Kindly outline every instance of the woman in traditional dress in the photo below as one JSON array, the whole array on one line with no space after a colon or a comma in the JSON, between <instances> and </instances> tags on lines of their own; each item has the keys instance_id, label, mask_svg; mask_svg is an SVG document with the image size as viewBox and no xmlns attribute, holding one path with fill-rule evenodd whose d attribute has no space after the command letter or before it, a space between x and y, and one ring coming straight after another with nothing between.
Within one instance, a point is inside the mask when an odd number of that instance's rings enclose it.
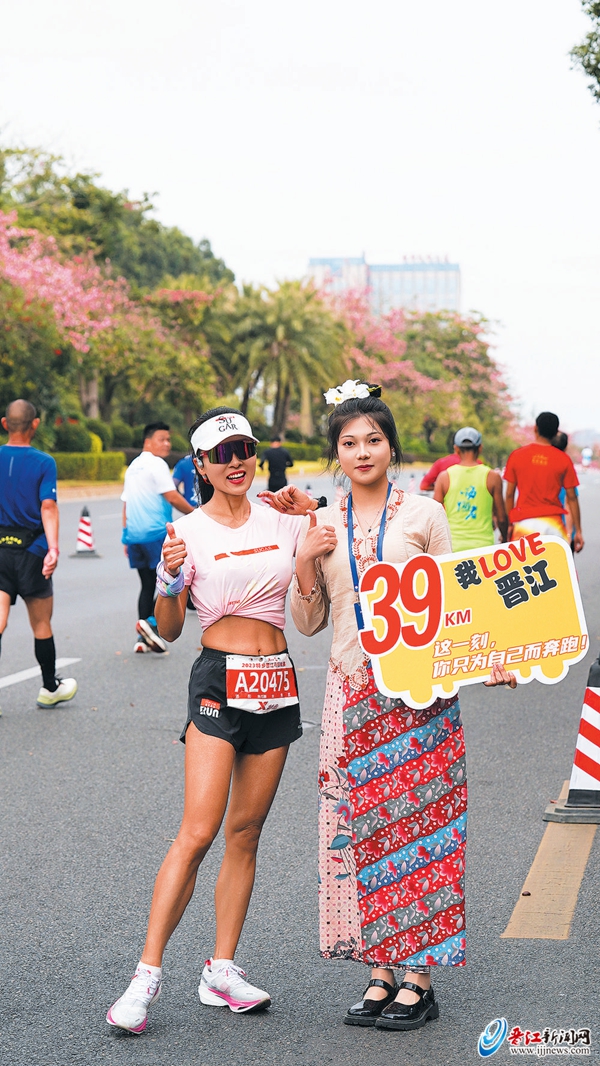
<instances>
[{"instance_id":1,"label":"woman in traditional dress","mask_svg":"<svg viewBox=\"0 0 600 1066\"><path fill-rule=\"evenodd\" d=\"M331 612L334 631L323 716L319 777L320 952L325 958L358 960L374 968L364 998L349 1009L344 1019L347 1024L405 1030L418 1028L439 1014L430 980L431 965L463 966L465 961L464 885L467 797L464 739L457 696L436 701L420 711L378 692L369 660L359 645L356 608L359 577L378 559L401 564L419 552L439 555L451 552L450 529L442 506L425 497L405 493L388 482L388 469L401 461L400 443L393 416L381 399L379 387L349 382L326 396L338 401L329 421L329 458L350 481L351 489L339 502L310 517L310 526L296 557L296 576L291 589L292 616L299 631L310 636L326 627ZM291 485L270 502L289 513L301 513L309 499ZM516 684L514 676L495 666L488 684ZM393 977L396 968L406 972L399 986Z\"/></svg>"}]
</instances>

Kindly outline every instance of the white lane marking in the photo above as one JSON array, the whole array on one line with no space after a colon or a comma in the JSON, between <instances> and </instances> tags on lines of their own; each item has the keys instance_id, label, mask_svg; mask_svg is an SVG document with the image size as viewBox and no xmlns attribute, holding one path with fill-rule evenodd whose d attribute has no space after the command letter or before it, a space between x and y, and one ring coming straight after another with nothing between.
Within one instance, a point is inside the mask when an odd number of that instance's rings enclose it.
<instances>
[{"instance_id":1,"label":"white lane marking","mask_svg":"<svg viewBox=\"0 0 600 1066\"><path fill-rule=\"evenodd\" d=\"M0 678L0 689L11 686L26 680L32 679L41 675L40 666L35 667L20 671ZM56 667L61 668L81 661L81 658L61 658L56 660Z\"/></svg>"}]
</instances>

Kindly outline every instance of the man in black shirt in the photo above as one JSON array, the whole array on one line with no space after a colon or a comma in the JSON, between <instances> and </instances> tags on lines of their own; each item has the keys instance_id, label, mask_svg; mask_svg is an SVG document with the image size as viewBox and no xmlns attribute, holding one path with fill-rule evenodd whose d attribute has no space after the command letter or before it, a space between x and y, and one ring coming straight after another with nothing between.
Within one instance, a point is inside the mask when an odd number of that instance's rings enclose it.
<instances>
[{"instance_id":1,"label":"man in black shirt","mask_svg":"<svg viewBox=\"0 0 600 1066\"><path fill-rule=\"evenodd\" d=\"M274 436L271 440L271 447L264 452L259 463L260 468L263 469L264 463L267 462L269 468L268 491L275 492L287 485L286 469L293 466L293 460L287 450L281 446L281 442L280 437Z\"/></svg>"}]
</instances>

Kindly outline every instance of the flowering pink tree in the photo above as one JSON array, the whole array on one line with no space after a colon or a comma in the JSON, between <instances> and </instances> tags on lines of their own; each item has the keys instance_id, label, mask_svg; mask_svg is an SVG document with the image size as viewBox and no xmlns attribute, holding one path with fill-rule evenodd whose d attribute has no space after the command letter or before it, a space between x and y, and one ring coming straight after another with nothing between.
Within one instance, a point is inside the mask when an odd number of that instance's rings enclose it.
<instances>
[{"instance_id":1,"label":"flowering pink tree","mask_svg":"<svg viewBox=\"0 0 600 1066\"><path fill-rule=\"evenodd\" d=\"M46 303L51 307L59 330L78 353L87 353L90 349L90 342L94 335L113 326L116 313L130 308L127 283L122 277L114 280L104 276L91 257L79 256L69 260L60 257L54 238L45 236L35 229L23 229L16 226L16 211L10 214L0 213L0 272L9 281L20 288L27 297Z\"/></svg>"},{"instance_id":2,"label":"flowering pink tree","mask_svg":"<svg viewBox=\"0 0 600 1066\"><path fill-rule=\"evenodd\" d=\"M356 290L328 298L335 312L343 318L353 338L346 353L349 376L377 382L386 388L386 399L394 413L408 450L445 449L454 429L468 422L483 430L494 454L509 450L518 434L512 403L501 369L490 354L489 323L481 316L447 312L427 313L397 309L379 318L370 310L368 292Z\"/></svg>"},{"instance_id":3,"label":"flowering pink tree","mask_svg":"<svg viewBox=\"0 0 600 1066\"><path fill-rule=\"evenodd\" d=\"M368 293L358 290L352 290L336 297L333 303L335 309L342 317L351 331L353 342L347 349L346 358L349 373L359 373L363 379L372 379L391 388L402 389L411 394L432 392L437 383L418 371L411 360L406 358L407 344L403 335L406 328L406 317L403 309L396 309L381 318L376 318L369 308Z\"/></svg>"},{"instance_id":4,"label":"flowering pink tree","mask_svg":"<svg viewBox=\"0 0 600 1066\"><path fill-rule=\"evenodd\" d=\"M179 321L162 321L159 312L161 301L175 309L191 295L194 305L210 304L214 296L199 292L161 291L156 302L132 300L126 279L106 276L89 255L66 258L60 254L55 240L34 229L23 229L15 225L16 215L0 213L0 277L22 294L24 302L45 310L53 317L62 343L74 350L81 403L86 416L110 418L114 400L119 396L127 401L151 403L156 397L196 410L210 390L213 378L205 352L190 344Z\"/></svg>"}]
</instances>

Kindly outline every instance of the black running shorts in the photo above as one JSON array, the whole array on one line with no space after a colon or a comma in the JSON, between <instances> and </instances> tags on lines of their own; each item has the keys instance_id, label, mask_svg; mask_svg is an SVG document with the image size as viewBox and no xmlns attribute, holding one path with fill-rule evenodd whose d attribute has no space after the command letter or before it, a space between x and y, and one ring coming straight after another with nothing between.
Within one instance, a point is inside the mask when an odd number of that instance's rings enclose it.
<instances>
[{"instance_id":1,"label":"black running shorts","mask_svg":"<svg viewBox=\"0 0 600 1066\"><path fill-rule=\"evenodd\" d=\"M302 736L302 729L299 703L264 713L256 713L227 706L226 683L226 652L205 648L192 667L189 683L188 698L188 718L180 737L184 744L186 732L191 722L202 733L220 738L232 744L237 753L260 754L276 748L287 746Z\"/></svg>"},{"instance_id":2,"label":"black running shorts","mask_svg":"<svg viewBox=\"0 0 600 1066\"><path fill-rule=\"evenodd\" d=\"M34 598L41 599L52 597L53 593L53 585L51 577L47 579L42 575L44 557L37 555L30 551L10 548L0 548L0 590L10 595L12 605L14 605L18 594L24 599Z\"/></svg>"}]
</instances>

